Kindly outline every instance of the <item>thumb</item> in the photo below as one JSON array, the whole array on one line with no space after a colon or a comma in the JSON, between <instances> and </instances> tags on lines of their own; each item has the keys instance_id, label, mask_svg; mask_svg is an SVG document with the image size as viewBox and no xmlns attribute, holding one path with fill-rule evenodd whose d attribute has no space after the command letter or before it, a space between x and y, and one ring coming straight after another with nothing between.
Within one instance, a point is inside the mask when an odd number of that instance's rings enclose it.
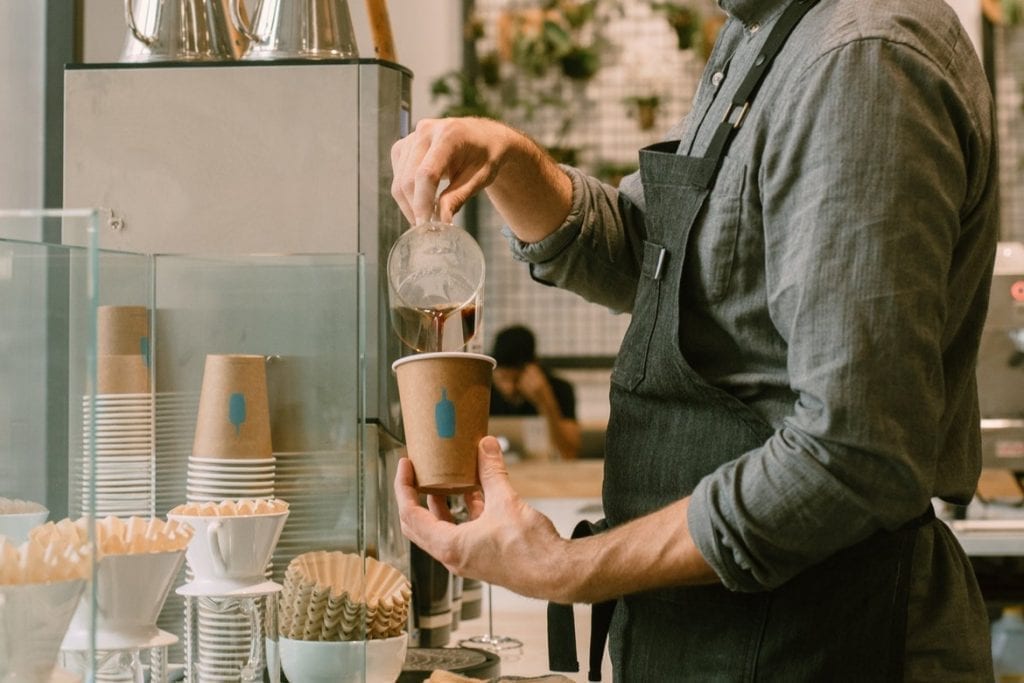
<instances>
[{"instance_id":1,"label":"thumb","mask_svg":"<svg viewBox=\"0 0 1024 683\"><path fill-rule=\"evenodd\" d=\"M485 436L478 444L478 464L481 486L486 500L493 500L493 495L502 495L506 496L513 495L514 491L511 486L508 472L499 443L494 436Z\"/></svg>"}]
</instances>

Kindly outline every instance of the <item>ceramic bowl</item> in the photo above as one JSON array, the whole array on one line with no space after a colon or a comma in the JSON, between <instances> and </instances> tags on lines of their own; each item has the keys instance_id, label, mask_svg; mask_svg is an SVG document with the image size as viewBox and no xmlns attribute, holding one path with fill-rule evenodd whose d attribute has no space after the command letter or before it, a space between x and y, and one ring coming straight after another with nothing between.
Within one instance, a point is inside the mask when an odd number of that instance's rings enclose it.
<instances>
[{"instance_id":1,"label":"ceramic bowl","mask_svg":"<svg viewBox=\"0 0 1024 683\"><path fill-rule=\"evenodd\" d=\"M311 683L394 683L402 672L408 644L408 634L404 633L399 636L378 640L331 642L306 641L283 638L279 640L281 666L288 680Z\"/></svg>"}]
</instances>

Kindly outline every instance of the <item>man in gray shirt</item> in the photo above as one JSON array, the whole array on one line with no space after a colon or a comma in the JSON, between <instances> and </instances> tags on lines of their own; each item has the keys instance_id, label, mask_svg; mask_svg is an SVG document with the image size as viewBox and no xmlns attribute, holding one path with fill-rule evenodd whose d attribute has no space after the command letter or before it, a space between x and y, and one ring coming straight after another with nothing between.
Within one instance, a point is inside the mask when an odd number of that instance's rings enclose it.
<instances>
[{"instance_id":1,"label":"man in gray shirt","mask_svg":"<svg viewBox=\"0 0 1024 683\"><path fill-rule=\"evenodd\" d=\"M483 188L508 224L511 247L537 278L633 316L613 372L604 497L609 532L569 542L511 491L496 444L488 437L480 445L482 494L467 497L474 521L454 527L440 498L418 508L411 465L403 462L395 483L405 534L454 571L558 602L617 600L610 641L617 678L625 680L992 680L986 613L970 565L952 534L931 512L932 497L963 504L971 500L980 468L979 419L974 370L998 231L996 159L992 100L974 48L944 0L719 0L730 16L712 53L691 112L662 143L641 151L641 171L614 189L572 168L557 166L528 138L495 122L473 119L426 121L393 148L394 196L411 222L429 217L441 179L451 182L436 200L443 220Z\"/></svg>"}]
</instances>

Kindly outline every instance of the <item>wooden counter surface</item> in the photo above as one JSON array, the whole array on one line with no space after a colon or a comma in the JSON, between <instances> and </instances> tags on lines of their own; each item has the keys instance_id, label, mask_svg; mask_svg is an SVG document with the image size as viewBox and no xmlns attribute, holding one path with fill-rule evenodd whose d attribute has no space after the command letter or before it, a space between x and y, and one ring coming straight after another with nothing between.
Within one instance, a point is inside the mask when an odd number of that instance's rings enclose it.
<instances>
[{"instance_id":1,"label":"wooden counter surface","mask_svg":"<svg viewBox=\"0 0 1024 683\"><path fill-rule=\"evenodd\" d=\"M508 463L510 478L513 486L523 498L600 498L603 478L603 459L585 459L570 461L550 461L530 460Z\"/></svg>"}]
</instances>

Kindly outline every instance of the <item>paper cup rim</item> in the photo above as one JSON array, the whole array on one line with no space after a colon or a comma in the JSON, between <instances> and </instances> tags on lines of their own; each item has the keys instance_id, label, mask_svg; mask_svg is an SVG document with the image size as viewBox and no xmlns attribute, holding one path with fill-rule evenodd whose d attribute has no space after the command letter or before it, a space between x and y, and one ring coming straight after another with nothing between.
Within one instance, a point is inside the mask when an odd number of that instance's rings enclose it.
<instances>
[{"instance_id":1,"label":"paper cup rim","mask_svg":"<svg viewBox=\"0 0 1024 683\"><path fill-rule=\"evenodd\" d=\"M399 366L414 361L444 358L469 358L489 362L493 370L497 365L496 359L490 356L483 354L469 352L451 351L445 351L443 352L431 352L414 354L397 359L392 364L392 370L396 371Z\"/></svg>"}]
</instances>

